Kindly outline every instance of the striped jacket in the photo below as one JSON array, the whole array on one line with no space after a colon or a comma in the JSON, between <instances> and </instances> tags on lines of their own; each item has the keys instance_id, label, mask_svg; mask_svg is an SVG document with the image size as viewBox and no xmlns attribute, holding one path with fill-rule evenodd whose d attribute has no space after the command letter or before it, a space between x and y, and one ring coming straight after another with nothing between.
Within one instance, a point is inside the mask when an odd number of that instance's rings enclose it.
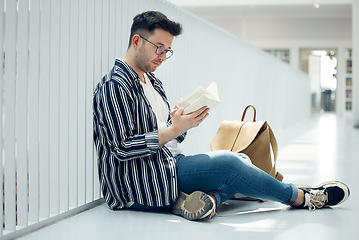
<instances>
[{"instance_id":1,"label":"striped jacket","mask_svg":"<svg viewBox=\"0 0 359 240\"><path fill-rule=\"evenodd\" d=\"M101 80L94 91L93 104L94 140L98 156L98 169L100 185L104 198L111 209L116 210L124 208L129 201L148 206L167 206L173 203L177 197L177 176L174 158L169 150L164 146L160 148L158 144L158 131L156 117L144 93L138 76L129 65L120 60L116 60L113 68ZM162 83L151 73L147 74L154 88L163 98L165 102L169 105ZM183 142L185 134L177 137L177 142ZM171 115L169 110L168 126L171 123Z\"/></svg>"}]
</instances>

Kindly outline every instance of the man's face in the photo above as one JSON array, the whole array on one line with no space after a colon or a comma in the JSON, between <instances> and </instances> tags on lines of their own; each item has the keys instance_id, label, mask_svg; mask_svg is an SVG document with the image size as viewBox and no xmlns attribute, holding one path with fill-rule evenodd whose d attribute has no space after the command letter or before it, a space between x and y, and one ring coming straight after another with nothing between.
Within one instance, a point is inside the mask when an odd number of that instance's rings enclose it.
<instances>
[{"instance_id":1,"label":"man's face","mask_svg":"<svg viewBox=\"0 0 359 240\"><path fill-rule=\"evenodd\" d=\"M159 46L163 46L166 50L170 49L172 45L173 37L170 33L158 28L154 30L152 35L145 39L151 42L141 39L142 42L139 47L136 53L135 58L135 62L138 69L144 72L153 72L160 66L162 62L166 60L166 53L159 55L155 54L157 49L155 45ZM153 44L149 43L152 42Z\"/></svg>"}]
</instances>

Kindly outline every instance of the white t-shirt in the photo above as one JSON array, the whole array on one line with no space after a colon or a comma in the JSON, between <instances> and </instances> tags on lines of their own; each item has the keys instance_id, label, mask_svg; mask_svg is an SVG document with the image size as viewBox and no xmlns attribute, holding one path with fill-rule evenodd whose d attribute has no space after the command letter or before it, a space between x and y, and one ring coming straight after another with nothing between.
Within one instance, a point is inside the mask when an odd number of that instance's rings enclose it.
<instances>
[{"instance_id":1,"label":"white t-shirt","mask_svg":"<svg viewBox=\"0 0 359 240\"><path fill-rule=\"evenodd\" d=\"M144 74L145 78L146 84L141 81L140 82L146 96L149 101L152 108L156 116L158 128L159 130L162 129L167 128L167 123L169 111L168 106L159 93L153 88L152 84L147 75L148 74ZM165 145L171 152L173 156L177 156L177 155L182 153L182 152L176 139L174 139L165 144Z\"/></svg>"}]
</instances>

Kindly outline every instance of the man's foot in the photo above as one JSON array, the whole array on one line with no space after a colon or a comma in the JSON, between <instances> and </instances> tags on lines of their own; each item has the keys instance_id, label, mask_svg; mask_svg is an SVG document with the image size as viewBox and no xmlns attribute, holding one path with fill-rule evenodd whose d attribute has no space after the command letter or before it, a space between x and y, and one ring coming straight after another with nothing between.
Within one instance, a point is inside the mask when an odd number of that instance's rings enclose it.
<instances>
[{"instance_id":1,"label":"man's foot","mask_svg":"<svg viewBox=\"0 0 359 240\"><path fill-rule=\"evenodd\" d=\"M204 219L208 217L211 218L215 213L215 207L216 209L215 201L208 195L200 191L196 191L189 195L179 191L179 196L177 200L172 207L172 213L183 217L188 220L197 220Z\"/></svg>"},{"instance_id":2,"label":"man's foot","mask_svg":"<svg viewBox=\"0 0 359 240\"><path fill-rule=\"evenodd\" d=\"M307 208L311 211L316 210L314 209L319 208L338 205L342 203L348 199L350 192L348 186L343 183L336 181L329 181L318 185L314 187L305 186L298 186L304 193L304 200L303 204L298 207Z\"/></svg>"}]
</instances>

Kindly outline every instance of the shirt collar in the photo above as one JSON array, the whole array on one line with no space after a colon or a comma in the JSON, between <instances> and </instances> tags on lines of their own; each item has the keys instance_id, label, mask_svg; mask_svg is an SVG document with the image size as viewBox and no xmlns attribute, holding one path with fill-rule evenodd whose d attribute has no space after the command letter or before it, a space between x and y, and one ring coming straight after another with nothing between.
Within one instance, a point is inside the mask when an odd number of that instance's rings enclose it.
<instances>
[{"instance_id":1,"label":"shirt collar","mask_svg":"<svg viewBox=\"0 0 359 240\"><path fill-rule=\"evenodd\" d=\"M135 82L137 86L141 86L142 89L142 87L140 83L140 79L137 73L124 61L120 59L116 59L115 62L115 66L119 67L122 71L123 71ZM154 73L150 72L148 73L146 73L153 86L161 95L165 100L168 105L169 105L163 86L161 81L155 77Z\"/></svg>"},{"instance_id":2,"label":"shirt collar","mask_svg":"<svg viewBox=\"0 0 359 240\"><path fill-rule=\"evenodd\" d=\"M119 67L120 68L126 73L130 76L131 79L136 81L140 81L140 79L137 73L124 61L120 59L116 59L115 62L115 66Z\"/></svg>"},{"instance_id":3,"label":"shirt collar","mask_svg":"<svg viewBox=\"0 0 359 240\"><path fill-rule=\"evenodd\" d=\"M137 73L124 61L120 59L116 59L115 61L115 65L125 71L131 78L133 80L139 84L140 84L140 79ZM153 85L157 85L158 84L157 79L154 74L154 73L150 72L152 73L146 73L149 79Z\"/></svg>"}]
</instances>

